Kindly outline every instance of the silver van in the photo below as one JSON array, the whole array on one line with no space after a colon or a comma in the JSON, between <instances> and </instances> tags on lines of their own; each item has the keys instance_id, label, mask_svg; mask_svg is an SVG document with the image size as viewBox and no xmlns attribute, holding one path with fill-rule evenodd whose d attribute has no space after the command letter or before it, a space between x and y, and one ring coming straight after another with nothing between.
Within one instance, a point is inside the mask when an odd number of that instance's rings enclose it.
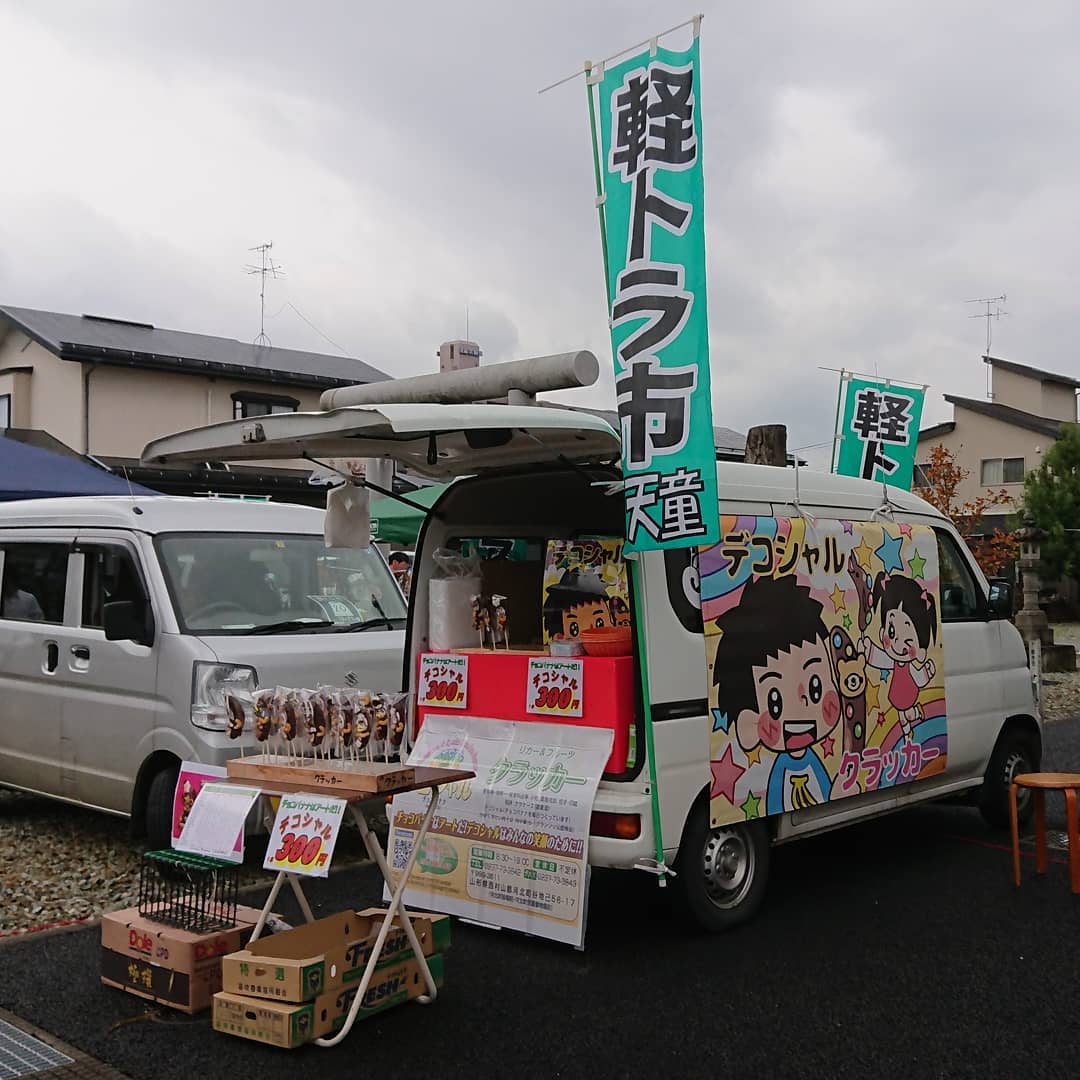
<instances>
[{"instance_id":1,"label":"silver van","mask_svg":"<svg viewBox=\"0 0 1080 1080\"><path fill-rule=\"evenodd\" d=\"M266 686L356 685L377 690L398 686L407 606L387 565L377 548L338 550L324 546L322 511L299 506L160 496L54 499L0 503L0 784L131 817L154 846L168 846L176 774L182 759L218 765L255 741L249 732L236 742L227 736L224 692Z\"/></svg>"}]
</instances>

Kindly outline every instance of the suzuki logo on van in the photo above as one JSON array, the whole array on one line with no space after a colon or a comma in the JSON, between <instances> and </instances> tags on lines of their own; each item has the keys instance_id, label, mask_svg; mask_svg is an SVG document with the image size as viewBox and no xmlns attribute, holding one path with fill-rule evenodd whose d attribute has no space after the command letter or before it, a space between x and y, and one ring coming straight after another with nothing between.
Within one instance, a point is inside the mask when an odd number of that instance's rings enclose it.
<instances>
[{"instance_id":1,"label":"suzuki logo on van","mask_svg":"<svg viewBox=\"0 0 1080 1080\"><path fill-rule=\"evenodd\" d=\"M356 672L351 670L345 673L344 680L347 686L356 687L359 682L359 678Z\"/></svg>"}]
</instances>

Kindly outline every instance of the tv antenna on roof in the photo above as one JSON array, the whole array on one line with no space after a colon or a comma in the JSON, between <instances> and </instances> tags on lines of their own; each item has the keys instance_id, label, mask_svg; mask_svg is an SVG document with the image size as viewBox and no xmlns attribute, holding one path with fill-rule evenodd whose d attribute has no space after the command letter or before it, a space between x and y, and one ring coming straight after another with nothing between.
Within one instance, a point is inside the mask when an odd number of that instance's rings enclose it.
<instances>
[{"instance_id":1,"label":"tv antenna on roof","mask_svg":"<svg viewBox=\"0 0 1080 1080\"><path fill-rule=\"evenodd\" d=\"M246 264L243 268L248 275L260 275L260 332L254 340L255 345L260 346L271 347L271 341L265 333L265 283L268 275L276 279L284 277L280 264L275 263L269 253L272 248L272 242L268 242L249 249L260 253L261 260L260 265Z\"/></svg>"},{"instance_id":2,"label":"tv antenna on roof","mask_svg":"<svg viewBox=\"0 0 1080 1080\"><path fill-rule=\"evenodd\" d=\"M971 318L986 319L986 338L985 355L989 357L992 337L991 321L1000 319L1002 315L1009 315L997 305L1004 303L1008 299L1004 293L992 298L979 298L966 301L970 304L981 304L987 306L985 311L968 317Z\"/></svg>"}]
</instances>

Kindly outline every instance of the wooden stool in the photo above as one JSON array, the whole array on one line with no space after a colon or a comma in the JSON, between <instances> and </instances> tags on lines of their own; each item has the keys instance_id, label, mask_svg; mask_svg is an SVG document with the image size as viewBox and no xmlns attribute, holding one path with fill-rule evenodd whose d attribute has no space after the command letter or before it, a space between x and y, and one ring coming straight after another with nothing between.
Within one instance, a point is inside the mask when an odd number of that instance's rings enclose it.
<instances>
[{"instance_id":1,"label":"wooden stool","mask_svg":"<svg viewBox=\"0 0 1080 1080\"><path fill-rule=\"evenodd\" d=\"M1015 776L1010 786L1010 808L1014 878L1017 887L1021 882L1021 872L1018 823L1017 791L1020 786L1031 789L1034 802L1036 857L1036 873L1045 874L1047 867L1045 812L1045 790L1061 790L1065 793L1071 891L1075 894L1080 893L1080 828L1078 822L1077 789L1080 789L1080 774L1049 773L1028 773Z\"/></svg>"}]
</instances>

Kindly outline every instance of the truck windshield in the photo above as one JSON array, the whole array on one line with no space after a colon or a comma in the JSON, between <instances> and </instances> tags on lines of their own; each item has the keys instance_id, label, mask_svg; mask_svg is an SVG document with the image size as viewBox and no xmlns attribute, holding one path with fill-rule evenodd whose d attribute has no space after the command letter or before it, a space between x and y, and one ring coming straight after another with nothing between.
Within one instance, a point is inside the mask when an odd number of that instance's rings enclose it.
<instances>
[{"instance_id":1,"label":"truck windshield","mask_svg":"<svg viewBox=\"0 0 1080 1080\"><path fill-rule=\"evenodd\" d=\"M162 534L155 540L179 622L186 632L223 634L298 633L399 629L404 626L407 611L403 595L381 555L373 546L362 549L328 549L319 535L275 535L231 532Z\"/></svg>"}]
</instances>

